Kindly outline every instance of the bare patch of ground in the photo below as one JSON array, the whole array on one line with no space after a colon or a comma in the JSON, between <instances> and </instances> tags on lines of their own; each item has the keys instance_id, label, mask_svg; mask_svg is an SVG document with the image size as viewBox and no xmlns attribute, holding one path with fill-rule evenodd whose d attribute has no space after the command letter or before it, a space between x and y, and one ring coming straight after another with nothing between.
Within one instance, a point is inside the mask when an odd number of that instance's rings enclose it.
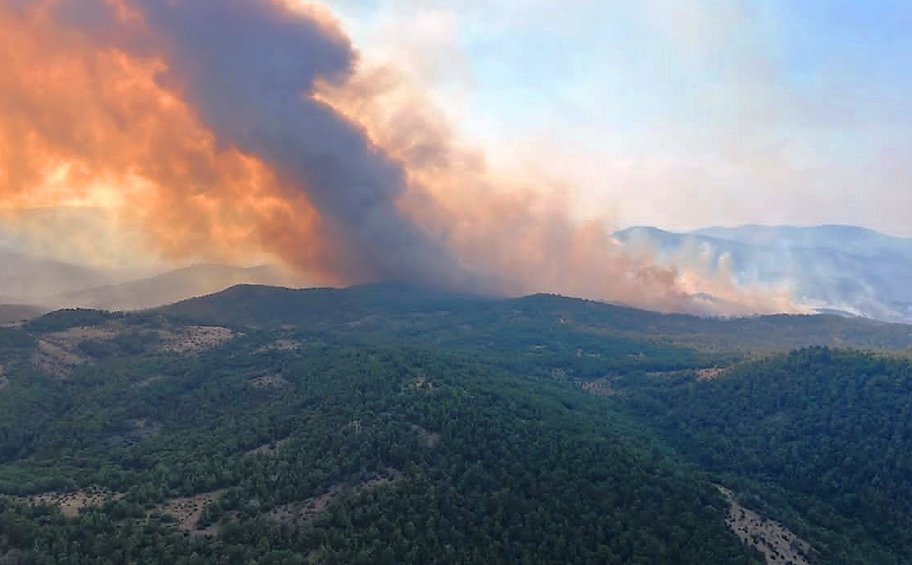
<instances>
[{"instance_id":1,"label":"bare patch of ground","mask_svg":"<svg viewBox=\"0 0 912 565\"><path fill-rule=\"evenodd\" d=\"M166 377L159 375L144 379L134 385L139 388L143 388L147 387L156 382L163 381Z\"/></svg>"},{"instance_id":2,"label":"bare patch of ground","mask_svg":"<svg viewBox=\"0 0 912 565\"><path fill-rule=\"evenodd\" d=\"M436 392L437 386L426 377L422 375L417 377L411 382L409 386L412 390L417 391L428 393L432 393Z\"/></svg>"},{"instance_id":3,"label":"bare patch of ground","mask_svg":"<svg viewBox=\"0 0 912 565\"><path fill-rule=\"evenodd\" d=\"M135 429L136 434L143 439L158 435L161 431L162 427L161 423L142 418L134 420L131 422Z\"/></svg>"},{"instance_id":4,"label":"bare patch of ground","mask_svg":"<svg viewBox=\"0 0 912 565\"><path fill-rule=\"evenodd\" d=\"M699 380L710 380L718 378L723 376L725 369L717 367L709 368L700 369L696 371L696 375Z\"/></svg>"},{"instance_id":5,"label":"bare patch of ground","mask_svg":"<svg viewBox=\"0 0 912 565\"><path fill-rule=\"evenodd\" d=\"M216 326L186 326L168 330L159 330L159 335L162 340L161 350L163 351L181 354L190 354L199 353L225 345L236 337L236 333L227 328Z\"/></svg>"},{"instance_id":6,"label":"bare patch of ground","mask_svg":"<svg viewBox=\"0 0 912 565\"><path fill-rule=\"evenodd\" d=\"M32 358L33 366L38 370L48 375L63 378L67 378L76 367L91 362L91 358L79 350L82 343L91 342L110 341L118 336L121 328L115 324L106 324L101 326L81 327L71 328L63 331L44 334L37 342L37 348Z\"/></svg>"},{"instance_id":7,"label":"bare patch of ground","mask_svg":"<svg viewBox=\"0 0 912 565\"><path fill-rule=\"evenodd\" d=\"M32 358L32 364L39 371L48 375L60 378L67 378L75 368L88 362L89 359L66 346L39 338L37 342L37 348Z\"/></svg>"},{"instance_id":8,"label":"bare patch of ground","mask_svg":"<svg viewBox=\"0 0 912 565\"><path fill-rule=\"evenodd\" d=\"M726 498L729 504L729 513L725 524L746 544L753 547L762 553L768 565L810 565L806 556L813 553L813 549L810 544L777 522L765 518L757 513L742 506L736 501L732 491L719 485L715 485Z\"/></svg>"},{"instance_id":9,"label":"bare patch of ground","mask_svg":"<svg viewBox=\"0 0 912 565\"><path fill-rule=\"evenodd\" d=\"M260 455L263 456L270 456L276 454L281 449L283 445L287 443L288 439L285 439L262 445L248 451L243 455L246 457L251 457Z\"/></svg>"},{"instance_id":10,"label":"bare patch of ground","mask_svg":"<svg viewBox=\"0 0 912 565\"><path fill-rule=\"evenodd\" d=\"M194 496L177 498L166 501L158 510L174 519L179 530L194 535L212 535L216 533L218 528L214 525L202 530L197 529L197 525L206 507L220 497L225 489L206 493L202 493Z\"/></svg>"},{"instance_id":11,"label":"bare patch of ground","mask_svg":"<svg viewBox=\"0 0 912 565\"><path fill-rule=\"evenodd\" d=\"M262 347L257 352L276 351L295 351L301 348L303 342L289 339L279 339L272 343Z\"/></svg>"},{"instance_id":12,"label":"bare patch of ground","mask_svg":"<svg viewBox=\"0 0 912 565\"><path fill-rule=\"evenodd\" d=\"M112 435L105 440L104 445L109 448L130 448L138 445L147 439L159 434L164 426L159 422L153 421L146 419L137 419L129 422L130 428L120 433Z\"/></svg>"},{"instance_id":13,"label":"bare patch of ground","mask_svg":"<svg viewBox=\"0 0 912 565\"><path fill-rule=\"evenodd\" d=\"M377 488L391 484L401 479L401 475L398 471L390 470L384 474L361 483L353 487L348 487L341 485L334 486L327 492L312 498L299 502L282 505L271 510L267 515L274 520L283 523L305 523L314 520L319 514L323 512L341 495L346 492L357 493Z\"/></svg>"},{"instance_id":14,"label":"bare patch of ground","mask_svg":"<svg viewBox=\"0 0 912 565\"><path fill-rule=\"evenodd\" d=\"M282 388L288 385L288 381L279 375L266 375L249 380L249 385L256 389Z\"/></svg>"},{"instance_id":15,"label":"bare patch of ground","mask_svg":"<svg viewBox=\"0 0 912 565\"><path fill-rule=\"evenodd\" d=\"M432 432L420 426L414 425L412 427L419 435L426 447L433 448L439 444L441 438L440 433Z\"/></svg>"},{"instance_id":16,"label":"bare patch of ground","mask_svg":"<svg viewBox=\"0 0 912 565\"><path fill-rule=\"evenodd\" d=\"M606 397L615 395L616 392L608 381L604 379L597 379L580 382L580 386L583 391L594 396Z\"/></svg>"},{"instance_id":17,"label":"bare patch of ground","mask_svg":"<svg viewBox=\"0 0 912 565\"><path fill-rule=\"evenodd\" d=\"M50 504L59 508L62 515L68 518L76 518L82 509L98 507L108 501L122 498L124 494L95 487L91 487L79 491L64 493L52 492L29 496L24 498L31 504Z\"/></svg>"},{"instance_id":18,"label":"bare patch of ground","mask_svg":"<svg viewBox=\"0 0 912 565\"><path fill-rule=\"evenodd\" d=\"M72 328L59 332L45 334L46 339L77 344L88 341L107 341L116 338L120 333L122 329L119 325L110 323L97 326L79 327Z\"/></svg>"}]
</instances>

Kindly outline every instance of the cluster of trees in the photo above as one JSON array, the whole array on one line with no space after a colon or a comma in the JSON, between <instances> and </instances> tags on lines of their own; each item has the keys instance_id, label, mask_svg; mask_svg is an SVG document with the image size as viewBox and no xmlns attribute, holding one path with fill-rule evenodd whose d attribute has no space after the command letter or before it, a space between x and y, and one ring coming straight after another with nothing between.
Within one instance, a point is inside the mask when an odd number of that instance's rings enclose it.
<instances>
[{"instance_id":1,"label":"cluster of trees","mask_svg":"<svg viewBox=\"0 0 912 565\"><path fill-rule=\"evenodd\" d=\"M642 378L629 387L632 411L660 431L667 442L678 447L696 463L739 488L747 504L781 518L813 542L826 562L903 562L912 560L912 365L906 360L872 354L813 347L738 366L721 378L707 382L684 377L674 381Z\"/></svg>"},{"instance_id":2,"label":"cluster of trees","mask_svg":"<svg viewBox=\"0 0 912 565\"><path fill-rule=\"evenodd\" d=\"M118 350L76 369L66 380L39 374L23 363L0 396L0 494L17 495L100 486L126 495L68 520L49 507L31 508L18 499L0 496L0 529L26 562L300 562L313 557L330 563L375 562L533 561L550 562L757 562L757 557L724 527L726 504L705 477L667 452L650 433L639 431L609 405L565 383L506 370L502 358L487 360L433 347L345 346L337 336L330 344L315 339L292 350L269 347L284 334L250 329L228 347L189 357ZM161 515L161 504L171 498L222 490L198 526L217 525L215 537L185 535ZM311 520L285 522L272 518L271 510L337 491L338 497ZM276 448L270 453L250 454L266 444ZM379 475L394 479L367 487ZM544 365L531 373L549 374ZM55 332L66 325L54 319Z\"/></svg>"},{"instance_id":3,"label":"cluster of trees","mask_svg":"<svg viewBox=\"0 0 912 565\"><path fill-rule=\"evenodd\" d=\"M680 346L689 327L695 344L720 331L723 322L657 315L544 295L497 303L428 294L414 303L407 289L332 290L333 308L320 291L302 294L301 303L283 314L292 321L311 313L316 321L293 328L243 326L244 318L279 315L286 299L244 302L227 318L241 334L227 347L184 357L158 351L155 331L181 322L166 313L126 315L77 310L57 312L18 328L0 328L0 357L7 383L0 391L0 554L30 562L301 562L314 559L332 563L472 561L750 563L760 559L725 528L726 503L711 483L731 486L743 504L783 523L812 543L821 562L912 562L912 364L899 358L816 347L750 361L745 350L701 350ZM66 378L41 374L29 361L44 333L114 322L122 331L117 338L79 344L88 361ZM31 507L18 497L47 491L74 491L94 484L125 495L69 520L50 507ZM198 527L216 526L215 536L185 535L160 511L167 500L217 491L221 494L205 510ZM828 319L779 317L729 323L734 332L817 332ZM275 510L331 494L332 502L308 520L276 520ZM894 339L894 329L837 322L846 339ZM613 395L595 398L579 389L581 379L606 382ZM715 380L698 380L697 368L737 364ZM198 320L198 310L176 313Z\"/></svg>"}]
</instances>

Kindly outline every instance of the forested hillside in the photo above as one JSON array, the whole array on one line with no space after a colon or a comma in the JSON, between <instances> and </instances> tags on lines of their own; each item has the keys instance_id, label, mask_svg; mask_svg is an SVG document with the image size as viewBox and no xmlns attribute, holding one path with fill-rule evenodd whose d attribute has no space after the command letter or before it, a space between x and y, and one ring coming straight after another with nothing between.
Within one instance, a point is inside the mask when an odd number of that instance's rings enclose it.
<instances>
[{"instance_id":1,"label":"forested hillside","mask_svg":"<svg viewBox=\"0 0 912 565\"><path fill-rule=\"evenodd\" d=\"M6 330L4 356L11 360L9 382L0 399L0 491L6 493L0 520L8 544L25 560L67 559L108 561L189 559L282 562L308 557L329 562L578 561L751 561L751 555L723 525L724 499L696 470L680 464L648 433L638 432L600 399L552 381L507 373L490 364L456 354L411 348L329 346L261 332L234 335L228 345L190 352L172 338L182 331L161 320L71 312L40 319L23 330ZM95 488L94 501L68 519L46 504L30 508L27 497L49 492L83 495ZM34 357L50 344L67 349L67 339L79 341L69 354L83 361L52 375ZM198 521L173 510L176 503L200 508ZM98 346L82 338L116 330L120 333Z\"/></svg>"},{"instance_id":2,"label":"forested hillside","mask_svg":"<svg viewBox=\"0 0 912 565\"><path fill-rule=\"evenodd\" d=\"M397 284L342 290L295 291L246 286L158 311L124 314L82 310L59 311L0 331L0 559L16 562L416 562L759 563L777 556L797 562L900 562L910 559L909 422L910 364L899 357L910 328L827 317L781 317L726 321L662 315L545 295L503 301L416 291ZM878 354L816 348L787 353L769 353L787 345L791 335L796 347L810 343L878 344Z\"/></svg>"},{"instance_id":3,"label":"forested hillside","mask_svg":"<svg viewBox=\"0 0 912 565\"><path fill-rule=\"evenodd\" d=\"M739 366L712 380L646 378L631 385L629 391L635 412L703 468L741 486L753 504L779 514L795 529L817 542L825 562L906 562L912 559L912 365L908 361L818 347Z\"/></svg>"}]
</instances>

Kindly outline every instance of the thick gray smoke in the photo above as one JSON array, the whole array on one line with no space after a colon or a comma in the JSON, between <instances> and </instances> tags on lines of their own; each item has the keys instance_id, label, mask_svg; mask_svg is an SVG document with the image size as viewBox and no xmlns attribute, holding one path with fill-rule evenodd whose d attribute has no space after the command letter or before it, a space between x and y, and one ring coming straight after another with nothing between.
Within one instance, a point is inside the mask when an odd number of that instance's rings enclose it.
<instances>
[{"instance_id":1,"label":"thick gray smoke","mask_svg":"<svg viewBox=\"0 0 912 565\"><path fill-rule=\"evenodd\" d=\"M468 281L449 251L422 232L397 209L396 201L406 187L405 171L371 144L364 132L312 97L316 80L341 81L351 72L356 56L348 40L332 26L314 17L290 17L286 6L267 0L180 1L138 0L154 37L163 44L170 67L162 78L193 105L221 142L272 164L289 190L303 190L320 211L323 233L338 243L331 269L346 280L385 279L401 278L428 284L464 286Z\"/></svg>"},{"instance_id":2,"label":"thick gray smoke","mask_svg":"<svg viewBox=\"0 0 912 565\"><path fill-rule=\"evenodd\" d=\"M0 5L0 28L9 38L7 52L0 52L0 141L28 139L28 144L8 142L0 160L15 173L0 177L0 194L14 209L96 201L118 213L118 224L142 227L155 251L167 260L194 257L240 258L263 252L322 284L347 284L392 279L449 289L520 294L542 291L559 292L667 311L746 313L788 309L787 297L738 288L725 277L706 279L627 254L601 222L576 223L565 196L544 197L486 171L483 158L461 148L453 134L419 98L387 98L387 79L399 83L395 73L374 75L356 67L357 53L330 15L293 0L40 0ZM714 295L711 305L693 297L701 293Z\"/></svg>"}]
</instances>

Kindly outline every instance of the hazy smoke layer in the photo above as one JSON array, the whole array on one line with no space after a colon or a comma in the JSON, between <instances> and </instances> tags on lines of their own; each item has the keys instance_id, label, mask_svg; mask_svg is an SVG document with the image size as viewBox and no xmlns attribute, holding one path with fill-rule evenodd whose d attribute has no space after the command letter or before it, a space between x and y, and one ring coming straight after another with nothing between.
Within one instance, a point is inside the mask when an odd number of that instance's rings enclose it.
<instances>
[{"instance_id":1,"label":"hazy smoke layer","mask_svg":"<svg viewBox=\"0 0 912 565\"><path fill-rule=\"evenodd\" d=\"M0 6L0 33L6 45L0 60L0 193L7 213L39 205L99 205L118 210L124 225L144 225L159 253L172 257L228 258L265 251L320 282L344 284L391 278L456 289L505 292L552 291L624 302L663 310L748 312L790 309L786 295L744 291L726 279L661 267L626 254L601 224L574 225L564 199L535 197L486 171L480 154L460 148L446 125L417 91L400 82L394 72L359 68L355 49L329 14L319 7L278 0L46 0L42 2L8 2ZM693 299L697 291L714 295L712 303Z\"/></svg>"}]
</instances>

